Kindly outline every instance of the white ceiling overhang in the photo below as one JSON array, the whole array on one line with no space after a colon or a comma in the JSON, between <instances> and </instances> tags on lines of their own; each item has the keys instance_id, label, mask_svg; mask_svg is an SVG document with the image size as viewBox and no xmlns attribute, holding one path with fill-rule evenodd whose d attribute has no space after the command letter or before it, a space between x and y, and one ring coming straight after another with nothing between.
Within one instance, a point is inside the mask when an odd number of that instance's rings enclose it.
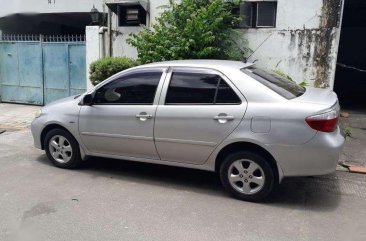
<instances>
[{"instance_id":1,"label":"white ceiling overhang","mask_svg":"<svg viewBox=\"0 0 366 241\"><path fill-rule=\"evenodd\" d=\"M149 1L147 0L107 0L105 3L113 12L117 14L117 6L121 6L136 5L140 5L144 8L146 12L149 12Z\"/></svg>"}]
</instances>

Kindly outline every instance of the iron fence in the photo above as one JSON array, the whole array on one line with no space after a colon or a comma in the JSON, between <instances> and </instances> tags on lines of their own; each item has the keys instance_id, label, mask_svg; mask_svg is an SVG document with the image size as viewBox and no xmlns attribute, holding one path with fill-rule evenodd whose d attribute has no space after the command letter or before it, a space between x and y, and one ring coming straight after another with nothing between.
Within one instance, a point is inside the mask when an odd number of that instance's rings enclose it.
<instances>
[{"instance_id":1,"label":"iron fence","mask_svg":"<svg viewBox=\"0 0 366 241\"><path fill-rule=\"evenodd\" d=\"M20 42L24 41L25 42L85 42L85 35L72 35L74 34L68 35L46 35L26 34L4 34L0 35L0 41L7 42L11 42L15 41Z\"/></svg>"}]
</instances>

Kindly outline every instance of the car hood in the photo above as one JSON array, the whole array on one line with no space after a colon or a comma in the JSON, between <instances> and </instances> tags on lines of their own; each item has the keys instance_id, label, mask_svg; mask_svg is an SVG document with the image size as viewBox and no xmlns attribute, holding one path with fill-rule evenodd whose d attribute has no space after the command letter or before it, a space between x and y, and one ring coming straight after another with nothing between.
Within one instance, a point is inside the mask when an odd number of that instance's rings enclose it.
<instances>
[{"instance_id":1,"label":"car hood","mask_svg":"<svg viewBox=\"0 0 366 241\"><path fill-rule=\"evenodd\" d=\"M333 106L338 101L337 96L335 92L330 89L325 89L309 87L306 87L306 90L304 94L298 97L291 100L291 101L296 102L301 102L324 105L325 106Z\"/></svg>"},{"instance_id":2,"label":"car hood","mask_svg":"<svg viewBox=\"0 0 366 241\"><path fill-rule=\"evenodd\" d=\"M46 107L48 107L62 103L73 101L77 99L79 99L77 98L81 95L74 95L72 96L71 96L57 100L50 103L45 106Z\"/></svg>"},{"instance_id":3,"label":"car hood","mask_svg":"<svg viewBox=\"0 0 366 241\"><path fill-rule=\"evenodd\" d=\"M54 101L49 104L48 104L42 108L43 113L44 112L50 109L54 109L56 106L60 106L60 105L64 106L68 106L68 104L70 104L74 105L74 104L79 102L80 101L78 97L81 95L75 95L73 96L72 96L61 99Z\"/></svg>"}]
</instances>

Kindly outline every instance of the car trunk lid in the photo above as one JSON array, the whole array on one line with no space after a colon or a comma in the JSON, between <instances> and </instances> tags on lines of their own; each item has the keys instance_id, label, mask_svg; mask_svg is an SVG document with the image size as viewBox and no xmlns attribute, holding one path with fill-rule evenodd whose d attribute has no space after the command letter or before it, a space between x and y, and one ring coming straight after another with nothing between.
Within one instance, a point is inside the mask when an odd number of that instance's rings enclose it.
<instances>
[{"instance_id":1,"label":"car trunk lid","mask_svg":"<svg viewBox=\"0 0 366 241\"><path fill-rule=\"evenodd\" d=\"M290 100L296 102L301 102L317 104L326 106L327 107L331 107L336 104L337 100L337 96L335 92L330 89L325 89L309 87L306 87L306 91L300 96Z\"/></svg>"}]
</instances>

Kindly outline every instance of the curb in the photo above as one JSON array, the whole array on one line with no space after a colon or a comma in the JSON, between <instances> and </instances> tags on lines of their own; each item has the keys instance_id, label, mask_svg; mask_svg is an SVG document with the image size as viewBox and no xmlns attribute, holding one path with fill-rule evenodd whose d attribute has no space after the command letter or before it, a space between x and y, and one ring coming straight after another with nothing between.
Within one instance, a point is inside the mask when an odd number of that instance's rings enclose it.
<instances>
[{"instance_id":1,"label":"curb","mask_svg":"<svg viewBox=\"0 0 366 241\"><path fill-rule=\"evenodd\" d=\"M337 170L340 171L346 171L353 173L366 174L366 167L364 166L354 165L348 164L344 162L342 162L337 165Z\"/></svg>"}]
</instances>

